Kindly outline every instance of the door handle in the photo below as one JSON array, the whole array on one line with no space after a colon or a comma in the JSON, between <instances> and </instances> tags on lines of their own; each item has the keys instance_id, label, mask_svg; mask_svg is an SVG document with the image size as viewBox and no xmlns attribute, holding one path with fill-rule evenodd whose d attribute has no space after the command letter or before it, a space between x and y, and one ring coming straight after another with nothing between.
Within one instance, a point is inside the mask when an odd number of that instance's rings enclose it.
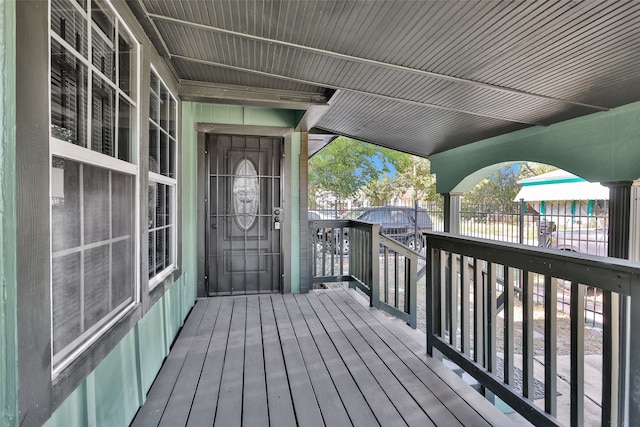
<instances>
[{"instance_id":1,"label":"door handle","mask_svg":"<svg viewBox=\"0 0 640 427\"><path fill-rule=\"evenodd\" d=\"M217 224L212 223L210 226L211 229L217 229Z\"/></svg>"}]
</instances>

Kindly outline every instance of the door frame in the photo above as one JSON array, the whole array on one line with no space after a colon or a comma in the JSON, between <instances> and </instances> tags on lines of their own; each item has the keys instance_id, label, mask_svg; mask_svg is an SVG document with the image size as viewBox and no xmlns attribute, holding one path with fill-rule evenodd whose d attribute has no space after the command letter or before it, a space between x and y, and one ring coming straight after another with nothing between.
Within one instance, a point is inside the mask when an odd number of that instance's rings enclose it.
<instances>
[{"instance_id":1,"label":"door frame","mask_svg":"<svg viewBox=\"0 0 640 427\"><path fill-rule=\"evenodd\" d=\"M195 123L197 137L197 201L197 297L208 297L208 291L206 284L206 270L207 254L205 232L206 234L208 208L206 200L208 199L208 168L206 150L207 134L213 134L247 136L283 137L283 158L281 171L283 220L280 236L281 258L281 292L286 293L291 292L291 258L292 194L291 190L292 150L291 135L295 129L287 127L231 125L204 123Z\"/></svg>"}]
</instances>

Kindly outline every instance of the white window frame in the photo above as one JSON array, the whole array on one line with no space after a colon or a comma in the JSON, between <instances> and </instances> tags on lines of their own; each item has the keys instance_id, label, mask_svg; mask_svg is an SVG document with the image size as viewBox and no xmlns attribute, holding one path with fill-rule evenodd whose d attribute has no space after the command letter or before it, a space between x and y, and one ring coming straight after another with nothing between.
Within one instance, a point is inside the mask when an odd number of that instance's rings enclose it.
<instances>
[{"instance_id":1,"label":"white window frame","mask_svg":"<svg viewBox=\"0 0 640 427\"><path fill-rule=\"evenodd\" d=\"M174 149L173 162L174 178L169 177L155 172L149 171L148 176L149 184L161 184L170 188L171 193L171 206L169 207L169 214L172 221L171 226L163 226L171 229L171 244L169 254L171 258L168 266L154 276L149 278L149 289L153 289L165 280L171 273L177 269L177 218L178 174L178 149L179 145L178 130L178 100L171 91L153 65L150 66L150 76L155 75L161 88L162 85L174 102L175 108L174 116L176 121L176 128L175 137L172 137L167 129L162 128L161 124L149 115L149 122L157 127L161 133L165 133L169 139L175 140ZM147 238L153 232L159 228L148 229ZM158 98L160 98L160 91L157 91ZM150 77L149 82L153 81Z\"/></svg>"},{"instance_id":2,"label":"white window frame","mask_svg":"<svg viewBox=\"0 0 640 427\"><path fill-rule=\"evenodd\" d=\"M92 41L94 25L91 14L91 0L87 0L87 11L83 10L74 0L67 0L70 7L75 7L77 11L85 16L87 28L87 57L77 51L51 29L51 10L49 10L48 26L49 40L48 55L51 55L51 41L55 40L87 67L87 88L86 134L87 148L56 138L51 133L51 122L49 128L49 166L51 170L53 157L57 157L131 176L134 184L133 253L133 293L131 301L123 303L115 308L96 324L86 330L63 350L54 355L53 310L53 263L50 263L50 282L49 286L51 306L51 352L52 380L56 378L101 337L140 303L140 225L137 219L140 218L140 204L139 163L140 155L139 132L140 127L141 63L141 45L130 28L114 8L110 0L101 0L115 17L116 34L126 33L135 49L131 63L136 68L131 77L130 86L134 99L119 87L119 55L115 55L115 64L116 74L113 82L106 78L92 63ZM118 96L127 100L132 106L132 123L131 137L132 163L117 158L118 127L114 125L114 139L116 158L91 149L92 135L91 111L92 95L92 84L94 73L113 89ZM52 102L51 101L51 78L49 78L49 120L51 121ZM119 102L114 105L115 113L114 120L118 118ZM53 239L50 237L50 260L53 256ZM54 220L51 206L49 213L50 223ZM51 61L49 61L48 75L51 76ZM50 185L50 199L54 193Z\"/></svg>"}]
</instances>

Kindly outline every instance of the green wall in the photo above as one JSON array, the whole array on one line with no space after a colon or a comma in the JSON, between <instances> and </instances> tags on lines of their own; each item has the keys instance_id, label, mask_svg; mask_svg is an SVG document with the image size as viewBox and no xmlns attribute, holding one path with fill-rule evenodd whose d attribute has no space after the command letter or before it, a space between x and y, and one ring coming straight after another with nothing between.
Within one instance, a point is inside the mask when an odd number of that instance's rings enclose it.
<instances>
[{"instance_id":1,"label":"green wall","mask_svg":"<svg viewBox=\"0 0 640 427\"><path fill-rule=\"evenodd\" d=\"M98 427L125 426L129 424L142 404L169 350L174 337L187 313L183 312L182 290L189 287L178 280L135 326L116 347L85 380L61 405L44 426L51 427L78 427L93 426Z\"/></svg>"},{"instance_id":2,"label":"green wall","mask_svg":"<svg viewBox=\"0 0 640 427\"><path fill-rule=\"evenodd\" d=\"M463 192L468 190L490 171L497 169L490 166L507 162L513 163L527 161L550 164L570 172L592 182L631 181L640 178L640 103L634 103L605 112L601 112L545 127L538 126L488 139L431 156L431 171L437 175L436 185L438 193ZM488 166L481 177L479 173L472 179L464 179Z\"/></svg>"},{"instance_id":3,"label":"green wall","mask_svg":"<svg viewBox=\"0 0 640 427\"><path fill-rule=\"evenodd\" d=\"M183 217L183 234L191 236L190 247L183 246L183 263L188 274L196 274L197 270L196 225L197 225L196 198L197 133L195 127L195 123L203 123L246 126L295 127L299 119L299 112L291 110L212 104L208 103L182 102L183 122L183 134L182 138L184 171L189 175L188 180L183 172L183 198L189 192L189 202L193 207L193 211ZM291 219L299 218L299 172L300 134L295 132L291 136L291 147L285 147L285 152L292 156L290 181L292 198L291 203ZM300 292L300 255L299 222L292 219L291 224L290 248L291 262L291 292ZM183 204L188 203L185 197Z\"/></svg>"},{"instance_id":4,"label":"green wall","mask_svg":"<svg viewBox=\"0 0 640 427\"><path fill-rule=\"evenodd\" d=\"M0 245L0 426L18 426L18 416L17 315L16 244L15 158L16 134L15 89L16 85L15 66L15 0L0 0L0 74L2 78L0 85Z\"/></svg>"}]
</instances>

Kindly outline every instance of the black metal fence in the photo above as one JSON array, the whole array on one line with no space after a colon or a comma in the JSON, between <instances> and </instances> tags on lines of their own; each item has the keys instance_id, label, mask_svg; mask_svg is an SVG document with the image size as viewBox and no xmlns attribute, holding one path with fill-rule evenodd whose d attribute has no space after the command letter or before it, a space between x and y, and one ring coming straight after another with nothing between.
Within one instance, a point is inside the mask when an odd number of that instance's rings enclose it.
<instances>
[{"instance_id":1,"label":"black metal fence","mask_svg":"<svg viewBox=\"0 0 640 427\"><path fill-rule=\"evenodd\" d=\"M462 198L459 229L460 235L548 248L593 255L606 256L608 247L608 200L590 200L531 202L520 201L495 209L490 209L485 206L469 206ZM427 211L431 221L431 231L444 232L444 199L440 197L434 201L418 201L406 200L396 201L393 206ZM319 206L312 203L310 207L310 219L335 219L347 216L356 209L365 209L364 203L340 204L332 204L328 206ZM585 294L585 322L592 327L602 327L602 293L596 289L589 289ZM563 313L569 313L569 285L561 282L558 285L558 310ZM541 302L545 295L534 288L534 299ZM521 292L517 284L515 291L518 298Z\"/></svg>"}]
</instances>

